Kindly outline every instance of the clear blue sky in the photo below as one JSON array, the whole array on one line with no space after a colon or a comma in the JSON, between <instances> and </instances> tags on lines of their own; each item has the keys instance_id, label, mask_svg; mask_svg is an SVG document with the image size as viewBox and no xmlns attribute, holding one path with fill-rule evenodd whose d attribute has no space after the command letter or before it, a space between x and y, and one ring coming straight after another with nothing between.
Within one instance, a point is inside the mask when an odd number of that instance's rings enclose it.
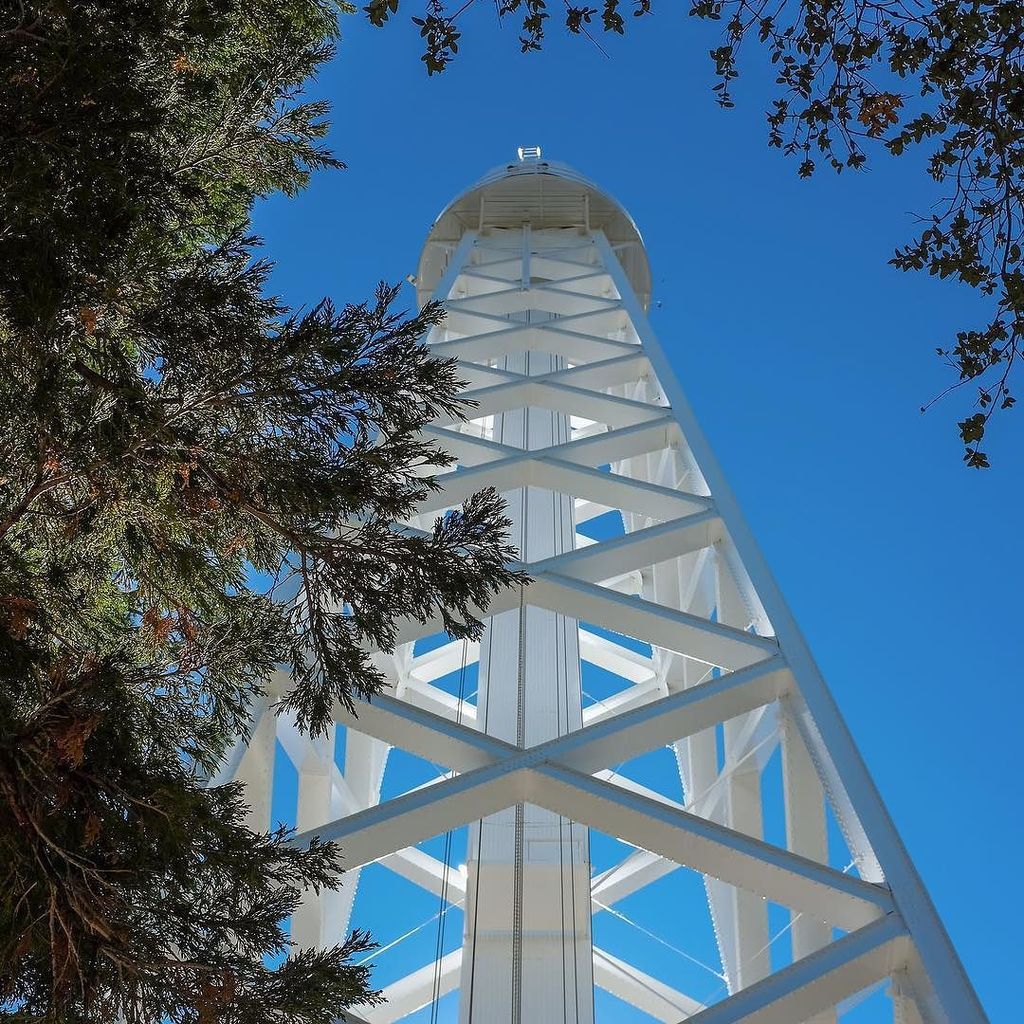
<instances>
[{"instance_id":1,"label":"clear blue sky","mask_svg":"<svg viewBox=\"0 0 1024 1024\"><path fill-rule=\"evenodd\" d=\"M335 102L333 144L349 171L319 176L299 199L274 199L256 211L255 226L279 264L272 285L295 306L329 296L339 303L368 297L377 279L399 280L414 270L422 241L437 211L487 169L510 159L518 145L540 144L546 156L572 164L625 203L646 239L655 281L654 323L994 1023L1020 1020L1016 982L1022 900L1018 876L1022 834L1017 758L1022 734L1020 584L1024 562L1018 524L1024 489L1021 412L1004 417L988 447L995 468L981 474L961 468L953 421L965 413L967 395L954 397L923 416L917 410L949 381L932 350L981 316L976 298L955 286L895 272L885 262L935 198L915 156L895 162L881 154L862 174L798 181L793 163L766 148L762 110L768 77L755 59L736 89L737 110L724 112L711 99L708 51L715 33L668 9L632 25L626 39L599 38L610 59L584 39L565 40L555 24L545 53L520 56L511 24L499 30L484 4L467 19L463 53L443 76L427 79L407 11L384 32L347 17L340 52L314 90Z\"/></svg>"}]
</instances>

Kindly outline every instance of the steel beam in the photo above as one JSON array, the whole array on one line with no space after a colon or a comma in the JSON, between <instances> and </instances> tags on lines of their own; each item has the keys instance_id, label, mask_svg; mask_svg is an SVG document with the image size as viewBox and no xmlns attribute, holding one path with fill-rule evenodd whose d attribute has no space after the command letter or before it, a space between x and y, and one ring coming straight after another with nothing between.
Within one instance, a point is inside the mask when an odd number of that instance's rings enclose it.
<instances>
[{"instance_id":1,"label":"steel beam","mask_svg":"<svg viewBox=\"0 0 1024 1024\"><path fill-rule=\"evenodd\" d=\"M887 914L816 953L739 992L694 1016L680 1019L693 1024L795 1024L809 1019L822 1010L829 1008L888 974L900 969L909 954L910 947L905 927L896 914Z\"/></svg>"},{"instance_id":2,"label":"steel beam","mask_svg":"<svg viewBox=\"0 0 1024 1024\"><path fill-rule=\"evenodd\" d=\"M858 928L890 910L893 902L885 888L862 881L714 823L569 769L543 764L530 772L525 799L619 838L626 837L639 846L782 905L806 912L844 929Z\"/></svg>"}]
</instances>

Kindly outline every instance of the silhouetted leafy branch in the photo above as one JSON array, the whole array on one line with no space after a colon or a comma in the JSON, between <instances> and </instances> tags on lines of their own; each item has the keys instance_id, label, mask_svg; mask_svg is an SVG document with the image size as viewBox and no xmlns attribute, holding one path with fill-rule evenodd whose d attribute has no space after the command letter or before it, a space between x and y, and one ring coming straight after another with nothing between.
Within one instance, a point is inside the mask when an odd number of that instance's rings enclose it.
<instances>
[{"instance_id":1,"label":"silhouetted leafy branch","mask_svg":"<svg viewBox=\"0 0 1024 1024\"><path fill-rule=\"evenodd\" d=\"M928 174L949 191L945 200L921 218L920 232L893 255L892 266L960 281L994 300L988 322L964 329L936 350L955 376L947 392L975 386L974 411L957 424L966 464L980 469L990 465L982 446L992 415L1015 405L1012 384L1024 334L1024 270L1022 264L1024 209L1024 4L1013 0L692 0L689 16L723 25L723 39L711 52L718 103L729 109L745 43L763 46L776 72L776 94L767 98L768 144L797 159L798 174L807 178L823 165L837 172L864 167L873 143L898 156L921 144L929 148ZM468 4L450 13L440 0L432 0L426 19L418 19L425 46L424 60L430 73L443 71L458 51L458 18ZM564 24L575 35L600 22L605 33L624 35L629 19L652 15L652 0L605 0L601 9L565 3ZM519 18L523 52L541 48L549 16L544 0L502 0L500 15ZM398 0L365 8L378 26L398 11Z\"/></svg>"}]
</instances>

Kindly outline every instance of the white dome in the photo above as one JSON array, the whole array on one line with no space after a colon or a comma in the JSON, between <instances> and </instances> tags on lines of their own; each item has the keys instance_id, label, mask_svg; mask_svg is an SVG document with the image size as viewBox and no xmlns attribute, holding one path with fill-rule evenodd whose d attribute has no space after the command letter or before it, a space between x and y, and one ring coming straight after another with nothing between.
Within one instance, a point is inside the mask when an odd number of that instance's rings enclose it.
<instances>
[{"instance_id":1,"label":"white dome","mask_svg":"<svg viewBox=\"0 0 1024 1024\"><path fill-rule=\"evenodd\" d=\"M651 278L646 252L639 231L624 207L589 180L565 164L538 158L517 160L491 170L482 179L447 206L436 219L422 252L417 273L417 295L421 306L432 296L447 265L449 253L466 231L493 228L518 228L528 221L532 229L577 227L581 230L600 228L617 250L628 278L643 306L647 308L650 300Z\"/></svg>"}]
</instances>

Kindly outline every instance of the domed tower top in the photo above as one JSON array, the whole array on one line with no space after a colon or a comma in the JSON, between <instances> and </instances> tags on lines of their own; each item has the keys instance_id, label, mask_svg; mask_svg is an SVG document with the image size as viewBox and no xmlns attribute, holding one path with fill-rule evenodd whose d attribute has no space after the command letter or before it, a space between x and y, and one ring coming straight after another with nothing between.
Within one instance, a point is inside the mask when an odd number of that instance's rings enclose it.
<instances>
[{"instance_id":1,"label":"domed tower top","mask_svg":"<svg viewBox=\"0 0 1024 1024\"><path fill-rule=\"evenodd\" d=\"M615 249L637 296L646 310L650 302L651 278L647 256L639 230L623 206L589 180L567 165L542 158L539 147L521 147L516 161L495 168L446 207L433 224L420 258L416 279L418 299L421 306L431 298L445 270L451 253L467 230L485 231L496 228L520 228L527 221L534 230L549 228L576 228L583 232L601 229Z\"/></svg>"}]
</instances>

